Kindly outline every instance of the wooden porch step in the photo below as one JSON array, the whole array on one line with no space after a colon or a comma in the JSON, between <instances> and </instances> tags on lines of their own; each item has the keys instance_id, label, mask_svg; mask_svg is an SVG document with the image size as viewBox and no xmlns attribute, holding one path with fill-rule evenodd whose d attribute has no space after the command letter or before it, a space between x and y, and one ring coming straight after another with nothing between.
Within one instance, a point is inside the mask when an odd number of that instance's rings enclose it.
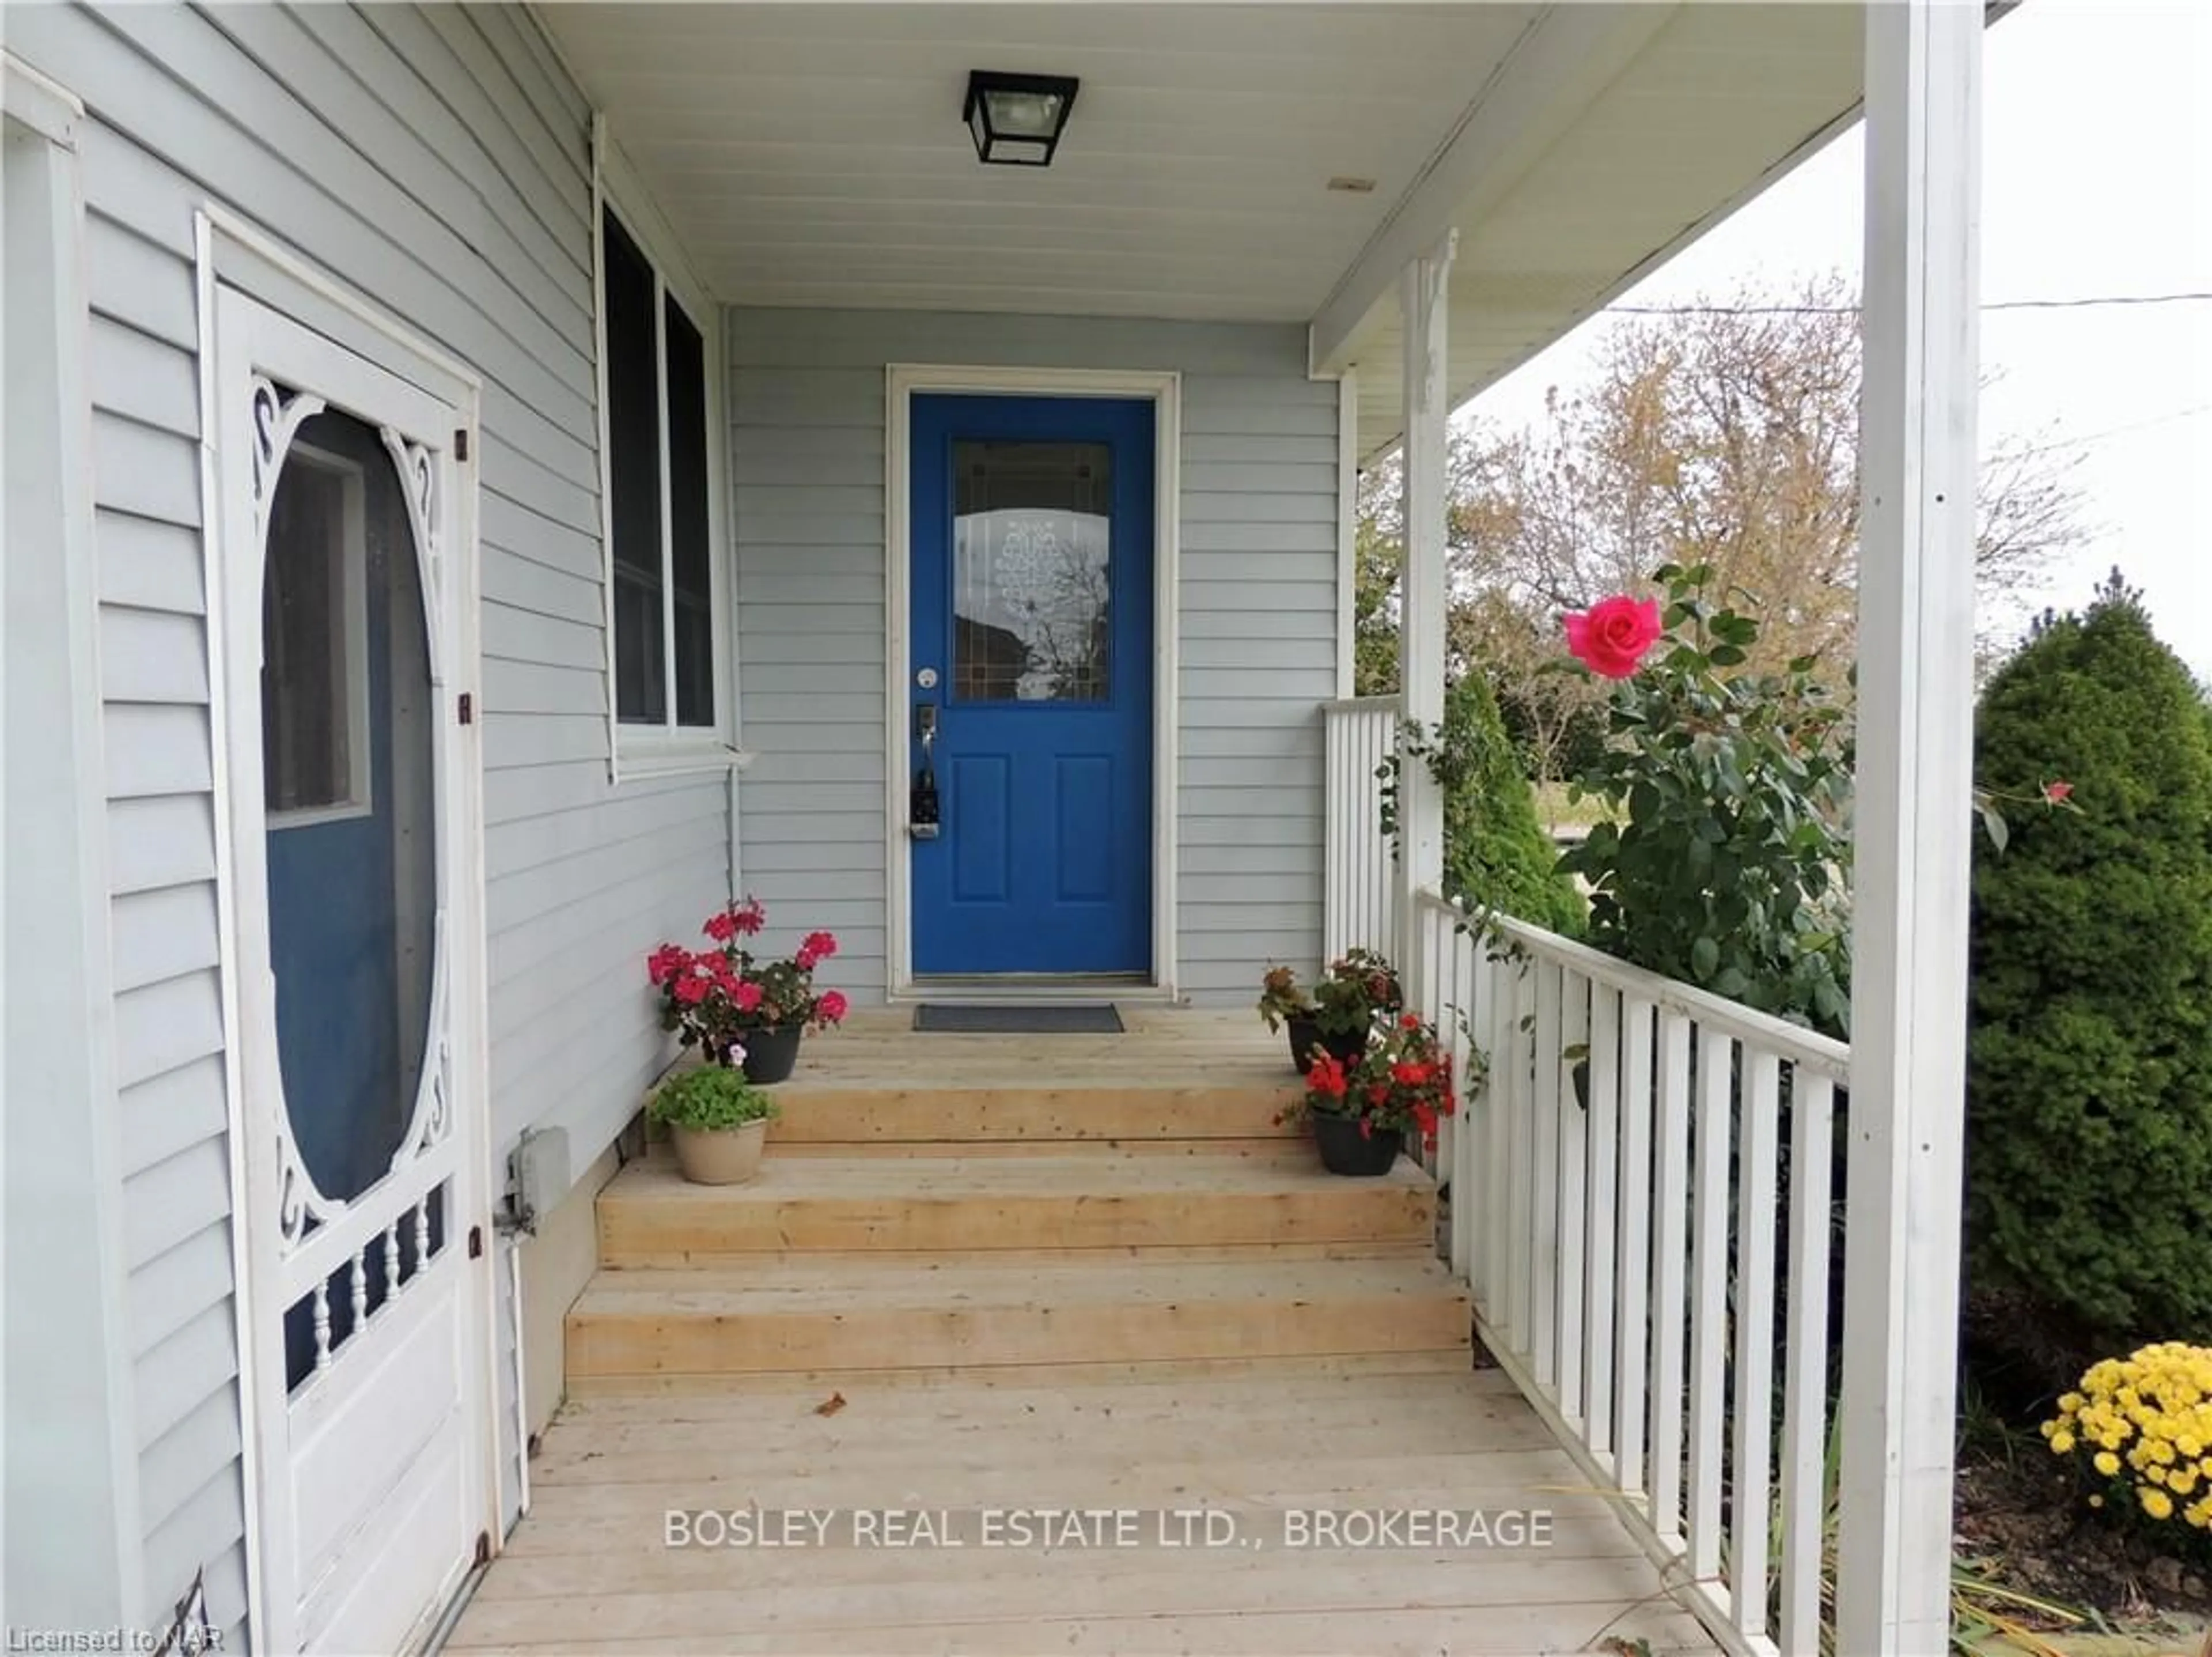
<instances>
[{"instance_id":1,"label":"wooden porch step","mask_svg":"<svg viewBox=\"0 0 2212 1657\"><path fill-rule=\"evenodd\" d=\"M1058 1143L1164 1142L1295 1138L1298 1130L1276 1124L1275 1115L1298 1096L1297 1081L1286 1064L1244 1064L1212 1076L1182 1075L1173 1085L1066 1085L1039 1083L1036 1067L1010 1065L1005 1075L978 1081L971 1060L957 1087L856 1086L823 1075L800 1074L776 1088L782 1112L772 1132L781 1146L860 1144L901 1147L967 1142L1051 1146Z\"/></svg>"},{"instance_id":2,"label":"wooden porch step","mask_svg":"<svg viewBox=\"0 0 2212 1657\"><path fill-rule=\"evenodd\" d=\"M725 1267L601 1271L568 1316L567 1367L571 1381L605 1376L1231 1359L1465 1350L1471 1335L1468 1297L1437 1263L1412 1258L1219 1260L1093 1258L1076 1251L1006 1260L847 1259L829 1269L808 1260L767 1259Z\"/></svg>"},{"instance_id":3,"label":"wooden porch step","mask_svg":"<svg viewBox=\"0 0 2212 1657\"><path fill-rule=\"evenodd\" d=\"M1328 1176L1310 1156L1136 1155L1096 1149L1085 1154L903 1158L769 1155L755 1183L727 1188L688 1185L664 1152L628 1167L602 1191L597 1204L600 1264L613 1267L696 1265L793 1252L834 1251L1075 1250L1127 1247L1197 1248L1322 1243L1433 1244L1436 1199L1428 1175L1406 1161L1382 1179L1352 1179Z\"/></svg>"}]
</instances>

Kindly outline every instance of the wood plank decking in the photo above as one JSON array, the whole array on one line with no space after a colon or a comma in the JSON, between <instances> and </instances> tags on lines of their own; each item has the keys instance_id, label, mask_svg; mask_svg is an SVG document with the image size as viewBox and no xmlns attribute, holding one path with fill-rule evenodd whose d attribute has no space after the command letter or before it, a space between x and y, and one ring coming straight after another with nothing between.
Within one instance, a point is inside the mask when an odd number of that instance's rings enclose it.
<instances>
[{"instance_id":1,"label":"wood plank decking","mask_svg":"<svg viewBox=\"0 0 2212 1657\"><path fill-rule=\"evenodd\" d=\"M1474 1368L1466 1296L1434 1258L1435 1192L1409 1164L1381 1181L1332 1179L1272 1117L1293 1085L1281 1043L1245 1016L1130 1008L1123 1037L916 1036L889 1013L810 1044L758 1183L720 1191L685 1185L658 1154L622 1173L599 1199L602 1268L568 1317L568 1401L532 1465L533 1506L448 1641L454 1650L836 1654L999 1653L1522 1654L1595 1650L1601 1639L1646 1639L1656 1654L1712 1649L1597 1496L1498 1373ZM1301 1524L1389 1509L1455 1514L1462 1536L1301 1547ZM1549 1514L1547 1539L1511 1544L1528 1513ZM801 1546L731 1545L759 1526ZM1049 1522L1037 1509L1097 1515Z\"/></svg>"}]
</instances>

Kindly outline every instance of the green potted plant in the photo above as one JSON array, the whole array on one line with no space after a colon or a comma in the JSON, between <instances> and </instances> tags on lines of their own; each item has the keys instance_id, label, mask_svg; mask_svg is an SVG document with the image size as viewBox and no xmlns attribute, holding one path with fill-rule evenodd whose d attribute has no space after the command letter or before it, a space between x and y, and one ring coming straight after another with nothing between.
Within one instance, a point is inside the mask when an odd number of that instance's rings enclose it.
<instances>
[{"instance_id":1,"label":"green potted plant","mask_svg":"<svg viewBox=\"0 0 2212 1657\"><path fill-rule=\"evenodd\" d=\"M1313 991L1315 1034L1321 1047L1341 1063L1355 1063L1366 1050L1377 1025L1396 1018L1403 1008L1403 992L1397 973L1387 959L1373 950L1355 947L1331 964ZM1310 1056L1314 1043L1308 1042L1305 1051Z\"/></svg>"},{"instance_id":2,"label":"green potted plant","mask_svg":"<svg viewBox=\"0 0 2212 1657\"><path fill-rule=\"evenodd\" d=\"M1289 966L1272 966L1264 976L1257 1010L1271 1032L1286 1029L1292 1063L1301 1075L1306 1072L1314 1051L1322 1041L1314 1002Z\"/></svg>"},{"instance_id":3,"label":"green potted plant","mask_svg":"<svg viewBox=\"0 0 2212 1657\"><path fill-rule=\"evenodd\" d=\"M1377 1177L1390 1171L1411 1132L1431 1152L1436 1148L1438 1124L1455 1111L1453 1066L1434 1026L1412 1012L1398 1015L1357 1060L1348 1063L1326 1052L1316 1055L1307 1073L1307 1091L1278 1119L1309 1122L1324 1167L1332 1173L1354 1177Z\"/></svg>"},{"instance_id":4,"label":"green potted plant","mask_svg":"<svg viewBox=\"0 0 2212 1657\"><path fill-rule=\"evenodd\" d=\"M769 1122L780 1113L771 1096L744 1075L740 1051L727 1062L690 1067L665 1082L648 1100L647 1117L669 1127L679 1168L687 1180L705 1185L741 1184L757 1176Z\"/></svg>"},{"instance_id":5,"label":"green potted plant","mask_svg":"<svg viewBox=\"0 0 2212 1657\"><path fill-rule=\"evenodd\" d=\"M807 934L791 957L766 960L755 957L746 942L765 926L764 909L750 896L709 916L702 929L714 947L697 953L675 943L664 944L647 959L648 978L662 995L662 1027L678 1032L682 1046L698 1045L722 1063L734 1046L744 1054L741 1065L750 1081L764 1085L786 1080L793 1069L801 1038L807 1029L823 1030L842 1021L849 1008L846 996L837 990L815 991L812 972L837 951L836 939L826 930Z\"/></svg>"}]
</instances>

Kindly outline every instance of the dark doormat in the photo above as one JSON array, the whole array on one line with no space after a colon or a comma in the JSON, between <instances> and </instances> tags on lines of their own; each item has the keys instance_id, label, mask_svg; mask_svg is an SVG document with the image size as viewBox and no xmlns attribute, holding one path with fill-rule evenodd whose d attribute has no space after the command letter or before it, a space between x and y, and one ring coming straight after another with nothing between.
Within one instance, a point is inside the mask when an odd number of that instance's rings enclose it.
<instances>
[{"instance_id":1,"label":"dark doormat","mask_svg":"<svg viewBox=\"0 0 2212 1657\"><path fill-rule=\"evenodd\" d=\"M916 1009L913 1027L920 1032L1018 1034L1120 1033L1125 1031L1116 1008L1109 1003L1080 1003L1027 1007L964 1004L924 1003Z\"/></svg>"}]
</instances>

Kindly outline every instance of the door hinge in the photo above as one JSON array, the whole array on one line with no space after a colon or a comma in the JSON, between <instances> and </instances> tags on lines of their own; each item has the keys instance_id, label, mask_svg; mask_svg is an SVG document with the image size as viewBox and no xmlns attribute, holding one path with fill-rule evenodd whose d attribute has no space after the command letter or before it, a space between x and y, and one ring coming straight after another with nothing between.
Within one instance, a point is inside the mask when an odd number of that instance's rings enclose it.
<instances>
[{"instance_id":1,"label":"door hinge","mask_svg":"<svg viewBox=\"0 0 2212 1657\"><path fill-rule=\"evenodd\" d=\"M454 433L453 450L456 460L464 463L470 460L470 434L466 429L457 429Z\"/></svg>"},{"instance_id":2,"label":"door hinge","mask_svg":"<svg viewBox=\"0 0 2212 1657\"><path fill-rule=\"evenodd\" d=\"M472 1226L470 1230L468 1242L468 1258L474 1259L481 1258L483 1251L483 1229L481 1226Z\"/></svg>"},{"instance_id":3,"label":"door hinge","mask_svg":"<svg viewBox=\"0 0 2212 1657\"><path fill-rule=\"evenodd\" d=\"M473 723L473 702L472 692L461 692L458 699L458 721L460 725L468 726Z\"/></svg>"},{"instance_id":4,"label":"door hinge","mask_svg":"<svg viewBox=\"0 0 2212 1657\"><path fill-rule=\"evenodd\" d=\"M474 1563L477 1567L488 1566L491 1559L491 1539L489 1532L480 1531L476 1540Z\"/></svg>"}]
</instances>

